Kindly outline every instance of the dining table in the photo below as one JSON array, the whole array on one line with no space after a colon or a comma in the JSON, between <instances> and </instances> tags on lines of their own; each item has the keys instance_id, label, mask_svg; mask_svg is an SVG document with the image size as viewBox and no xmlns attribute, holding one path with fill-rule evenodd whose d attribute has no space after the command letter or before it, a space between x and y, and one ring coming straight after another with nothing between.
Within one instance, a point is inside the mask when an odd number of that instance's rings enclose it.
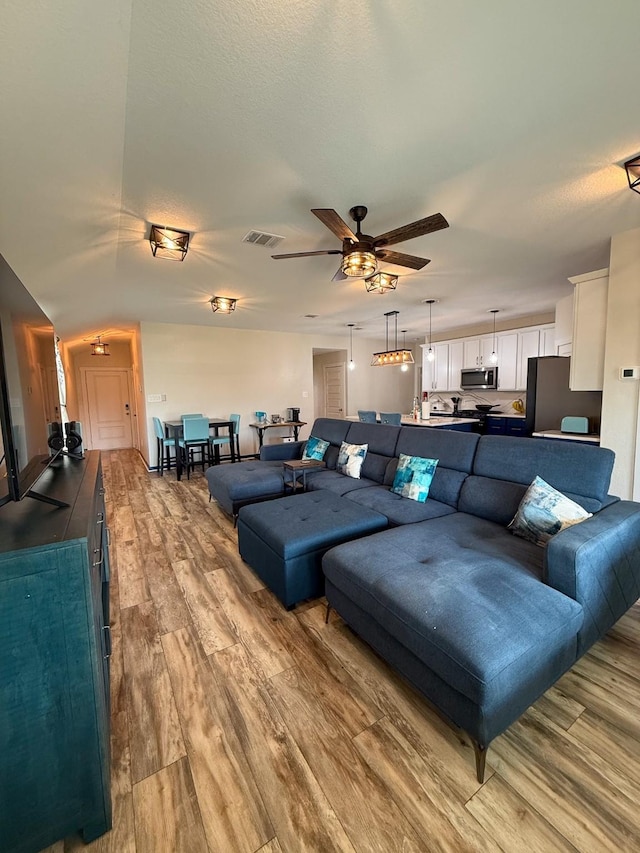
<instances>
[{"instance_id":1,"label":"dining table","mask_svg":"<svg viewBox=\"0 0 640 853\"><path fill-rule=\"evenodd\" d=\"M183 435L183 425L182 418L178 420L168 420L164 422L165 432L168 438L174 438L175 442L176 456L176 480L180 480L184 466L179 446L179 442ZM228 429L231 462L239 461L236 455L234 436L234 422L228 419L213 417L209 417L209 427L214 433L214 437L219 437L219 430ZM219 444L214 445L214 464L220 464L220 453Z\"/></svg>"}]
</instances>

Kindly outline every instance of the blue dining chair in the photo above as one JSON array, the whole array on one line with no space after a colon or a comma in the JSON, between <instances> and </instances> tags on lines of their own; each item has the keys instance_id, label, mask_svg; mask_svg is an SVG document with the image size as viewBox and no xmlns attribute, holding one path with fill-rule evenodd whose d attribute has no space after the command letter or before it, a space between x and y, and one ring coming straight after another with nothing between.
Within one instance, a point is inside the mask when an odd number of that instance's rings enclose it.
<instances>
[{"instance_id":1,"label":"blue dining chair","mask_svg":"<svg viewBox=\"0 0 640 853\"><path fill-rule=\"evenodd\" d=\"M230 435L212 436L209 441L214 452L214 464L218 464L221 460L220 452L219 448L225 445L230 445ZM230 414L229 419L233 424L234 455L236 460L240 461L239 431L240 423L240 414Z\"/></svg>"},{"instance_id":2,"label":"blue dining chair","mask_svg":"<svg viewBox=\"0 0 640 853\"><path fill-rule=\"evenodd\" d=\"M205 416L201 413L188 413L190 414L185 414L181 415L181 419L190 418L200 418Z\"/></svg>"},{"instance_id":3,"label":"blue dining chair","mask_svg":"<svg viewBox=\"0 0 640 853\"><path fill-rule=\"evenodd\" d=\"M165 450L166 452L166 464L167 470L171 470L171 461L170 448L173 447L175 453L175 439L166 437L164 425L162 421L157 417L153 417L154 428L157 444L157 466L161 476L163 476L165 460Z\"/></svg>"},{"instance_id":4,"label":"blue dining chair","mask_svg":"<svg viewBox=\"0 0 640 853\"><path fill-rule=\"evenodd\" d=\"M401 413L386 413L380 412L380 421L382 424L401 425Z\"/></svg>"},{"instance_id":5,"label":"blue dining chair","mask_svg":"<svg viewBox=\"0 0 640 853\"><path fill-rule=\"evenodd\" d=\"M360 422L369 423L376 423L376 412L367 410L358 410L358 417Z\"/></svg>"},{"instance_id":6,"label":"blue dining chair","mask_svg":"<svg viewBox=\"0 0 640 853\"><path fill-rule=\"evenodd\" d=\"M187 479L190 479L190 471L197 464L201 464L204 473L205 464L210 464L210 452L209 417L182 417L183 436L179 441L179 445L187 472ZM200 460L196 460L196 453L200 456Z\"/></svg>"}]
</instances>

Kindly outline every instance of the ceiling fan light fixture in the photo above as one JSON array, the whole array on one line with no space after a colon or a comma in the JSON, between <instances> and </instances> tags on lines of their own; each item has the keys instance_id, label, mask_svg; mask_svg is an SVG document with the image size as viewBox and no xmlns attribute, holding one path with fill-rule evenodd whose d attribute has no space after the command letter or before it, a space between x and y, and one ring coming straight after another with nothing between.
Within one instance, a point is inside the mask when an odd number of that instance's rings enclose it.
<instances>
[{"instance_id":1,"label":"ceiling fan light fixture","mask_svg":"<svg viewBox=\"0 0 640 853\"><path fill-rule=\"evenodd\" d=\"M368 277L374 274L377 268L377 258L373 252L366 250L355 249L344 256L341 266L342 272L346 275L352 277Z\"/></svg>"},{"instance_id":2,"label":"ceiling fan light fixture","mask_svg":"<svg viewBox=\"0 0 640 853\"><path fill-rule=\"evenodd\" d=\"M153 256L156 257L179 261L183 261L187 253L188 249L190 236L189 232L169 228L152 224L151 226L149 240L151 247Z\"/></svg>"},{"instance_id":3,"label":"ceiling fan light fixture","mask_svg":"<svg viewBox=\"0 0 640 853\"><path fill-rule=\"evenodd\" d=\"M211 306L214 313L218 312L226 314L232 313L236 307L237 299L223 296L214 296L210 301Z\"/></svg>"},{"instance_id":4,"label":"ceiling fan light fixture","mask_svg":"<svg viewBox=\"0 0 640 853\"><path fill-rule=\"evenodd\" d=\"M367 292L384 293L391 290L395 290L398 282L398 276L383 272L377 272L376 274L365 279L365 284Z\"/></svg>"}]
</instances>

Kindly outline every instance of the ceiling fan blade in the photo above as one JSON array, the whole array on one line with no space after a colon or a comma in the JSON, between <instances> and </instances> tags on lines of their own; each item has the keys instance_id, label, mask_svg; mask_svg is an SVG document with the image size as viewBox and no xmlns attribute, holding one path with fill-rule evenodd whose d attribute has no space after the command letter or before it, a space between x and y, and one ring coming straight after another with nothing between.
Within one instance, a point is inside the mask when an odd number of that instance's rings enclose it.
<instances>
[{"instance_id":1,"label":"ceiling fan blade","mask_svg":"<svg viewBox=\"0 0 640 853\"><path fill-rule=\"evenodd\" d=\"M295 253L283 254L272 255L271 257L274 259L280 259L300 257L305 257L321 255L333 255L337 254L339 255L343 254L341 250L324 250L320 251L316 251Z\"/></svg>"},{"instance_id":2,"label":"ceiling fan blade","mask_svg":"<svg viewBox=\"0 0 640 853\"><path fill-rule=\"evenodd\" d=\"M429 263L431 259L426 259L411 255L406 254L384 249L377 249L375 253L377 258L391 264L408 267L417 270L421 269Z\"/></svg>"},{"instance_id":3,"label":"ceiling fan blade","mask_svg":"<svg viewBox=\"0 0 640 853\"><path fill-rule=\"evenodd\" d=\"M409 224L387 232L375 238L374 243L377 246L389 245L405 241L411 239L449 227L449 224L442 214L438 213Z\"/></svg>"},{"instance_id":4,"label":"ceiling fan blade","mask_svg":"<svg viewBox=\"0 0 640 853\"><path fill-rule=\"evenodd\" d=\"M349 239L355 242L358 239L349 226L344 221L334 209L312 209L311 212L330 230L341 240Z\"/></svg>"},{"instance_id":5,"label":"ceiling fan blade","mask_svg":"<svg viewBox=\"0 0 640 853\"><path fill-rule=\"evenodd\" d=\"M348 276L344 273L343 272L341 267L339 267L332 279L332 281L340 281L344 280L348 278Z\"/></svg>"}]
</instances>

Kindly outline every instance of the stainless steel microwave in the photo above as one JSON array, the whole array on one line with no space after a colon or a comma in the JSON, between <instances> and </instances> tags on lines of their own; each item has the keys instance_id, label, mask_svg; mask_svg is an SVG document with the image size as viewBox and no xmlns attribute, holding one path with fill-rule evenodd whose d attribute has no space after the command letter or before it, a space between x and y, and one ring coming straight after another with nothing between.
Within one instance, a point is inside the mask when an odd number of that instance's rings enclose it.
<instances>
[{"instance_id":1,"label":"stainless steel microwave","mask_svg":"<svg viewBox=\"0 0 640 853\"><path fill-rule=\"evenodd\" d=\"M498 386L498 367L461 369L460 386L461 390L471 391L478 390L496 390Z\"/></svg>"}]
</instances>

